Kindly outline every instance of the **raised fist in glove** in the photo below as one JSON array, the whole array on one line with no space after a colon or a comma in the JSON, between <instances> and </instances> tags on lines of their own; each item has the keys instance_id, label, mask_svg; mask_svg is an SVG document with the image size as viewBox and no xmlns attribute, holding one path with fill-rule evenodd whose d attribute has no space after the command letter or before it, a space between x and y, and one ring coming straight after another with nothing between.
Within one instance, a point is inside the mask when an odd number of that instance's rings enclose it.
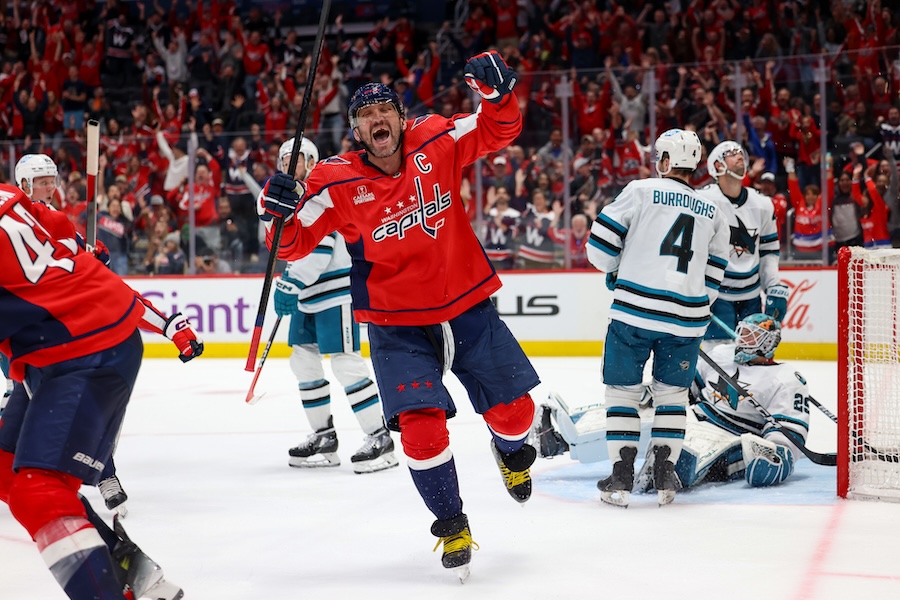
<instances>
[{"instance_id":1,"label":"raised fist in glove","mask_svg":"<svg viewBox=\"0 0 900 600\"><path fill-rule=\"evenodd\" d=\"M511 93L517 82L517 74L505 62L497 51L489 51L474 56L468 60L464 70L466 82L470 88L492 103L499 103L503 97Z\"/></svg>"},{"instance_id":2,"label":"raised fist in glove","mask_svg":"<svg viewBox=\"0 0 900 600\"><path fill-rule=\"evenodd\" d=\"M192 329L188 320L183 314L179 312L171 316L166 322L163 332L165 336L173 342L179 351L179 357L182 362L187 362L202 354L204 348L203 343Z\"/></svg>"},{"instance_id":3,"label":"raised fist in glove","mask_svg":"<svg viewBox=\"0 0 900 600\"><path fill-rule=\"evenodd\" d=\"M259 217L264 221L269 221L273 218L279 218L290 219L295 213L300 202L305 194L305 189L302 183L283 173L276 173L269 179L264 188L264 213Z\"/></svg>"},{"instance_id":4,"label":"raised fist in glove","mask_svg":"<svg viewBox=\"0 0 900 600\"><path fill-rule=\"evenodd\" d=\"M103 264L108 267L110 266L110 257L107 246L98 238L93 246L86 244L85 249L90 252Z\"/></svg>"},{"instance_id":5,"label":"raised fist in glove","mask_svg":"<svg viewBox=\"0 0 900 600\"><path fill-rule=\"evenodd\" d=\"M285 275L280 278L275 279L274 306L276 314L280 317L289 316L298 311L298 295L302 287L302 283Z\"/></svg>"},{"instance_id":6,"label":"raised fist in glove","mask_svg":"<svg viewBox=\"0 0 900 600\"><path fill-rule=\"evenodd\" d=\"M784 317L787 311L787 303L789 295L789 291L786 285L780 283L771 286L766 290L765 313L780 322Z\"/></svg>"}]
</instances>

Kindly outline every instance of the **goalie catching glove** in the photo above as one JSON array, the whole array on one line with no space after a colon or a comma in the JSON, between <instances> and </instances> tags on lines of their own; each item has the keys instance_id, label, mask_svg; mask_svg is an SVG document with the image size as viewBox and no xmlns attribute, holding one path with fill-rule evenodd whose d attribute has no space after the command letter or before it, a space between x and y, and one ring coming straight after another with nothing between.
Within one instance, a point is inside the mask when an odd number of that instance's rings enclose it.
<instances>
[{"instance_id":1,"label":"goalie catching glove","mask_svg":"<svg viewBox=\"0 0 900 600\"><path fill-rule=\"evenodd\" d=\"M771 286L766 290L765 313L777 321L782 321L787 311L787 307L789 291L786 285L780 283Z\"/></svg>"},{"instance_id":2,"label":"goalie catching glove","mask_svg":"<svg viewBox=\"0 0 900 600\"><path fill-rule=\"evenodd\" d=\"M497 51L489 51L474 56L468 60L465 69L465 77L467 85L485 99L493 103L498 103L507 95L511 93L517 82L517 74L510 68Z\"/></svg>"},{"instance_id":3,"label":"goalie catching glove","mask_svg":"<svg viewBox=\"0 0 900 600\"><path fill-rule=\"evenodd\" d=\"M299 293L302 288L302 283L284 274L282 277L275 279L274 306L276 314L280 317L289 316L299 311L298 306L298 297Z\"/></svg>"},{"instance_id":4,"label":"goalie catching glove","mask_svg":"<svg viewBox=\"0 0 900 600\"><path fill-rule=\"evenodd\" d=\"M264 212L259 216L264 221L269 221L275 218L291 219L296 211L298 206L305 195L305 188L302 182L297 181L284 173L275 173L268 181L263 190L263 206Z\"/></svg>"},{"instance_id":5,"label":"goalie catching glove","mask_svg":"<svg viewBox=\"0 0 900 600\"><path fill-rule=\"evenodd\" d=\"M191 327L188 319L180 312L171 316L167 321L163 330L163 334L175 344L179 351L179 359L183 362L187 362L202 354L204 347L202 340L199 339Z\"/></svg>"}]
</instances>

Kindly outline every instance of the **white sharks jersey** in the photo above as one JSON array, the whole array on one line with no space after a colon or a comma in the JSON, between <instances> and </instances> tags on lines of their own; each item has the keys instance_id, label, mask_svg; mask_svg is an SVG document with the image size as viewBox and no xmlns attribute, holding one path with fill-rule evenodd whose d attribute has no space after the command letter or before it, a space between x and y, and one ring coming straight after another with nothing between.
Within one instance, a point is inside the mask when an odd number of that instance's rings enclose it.
<instances>
[{"instance_id":1,"label":"white sharks jersey","mask_svg":"<svg viewBox=\"0 0 900 600\"><path fill-rule=\"evenodd\" d=\"M805 379L787 364L774 363L754 365L734 363L734 344L723 344L714 348L709 357L731 376L765 408L770 412L778 424L797 433L805 441L809 428L809 394ZM736 435L748 432L768 438L777 443L794 448L784 435L766 421L765 417L748 402L740 401L738 392L729 386L707 362L701 359L697 364L698 385L702 383L701 393L702 401L694 406L694 412L698 417ZM796 450L794 456L802 456Z\"/></svg>"},{"instance_id":2,"label":"white sharks jersey","mask_svg":"<svg viewBox=\"0 0 900 600\"><path fill-rule=\"evenodd\" d=\"M339 233L335 232L322 239L312 253L303 258L289 263L287 270L288 276L301 282L302 288L298 296L298 304L300 311L308 314L317 313L329 308L351 303L350 288L350 275L351 259L343 237Z\"/></svg>"},{"instance_id":3,"label":"white sharks jersey","mask_svg":"<svg viewBox=\"0 0 900 600\"><path fill-rule=\"evenodd\" d=\"M780 283L778 267L779 253L778 231L771 199L751 188L744 187L737 200L732 200L724 194L715 182L697 191L699 195L717 203L728 224L730 235L730 251L724 277L720 289L720 298L732 302L747 300L759 297L769 286Z\"/></svg>"},{"instance_id":4,"label":"white sharks jersey","mask_svg":"<svg viewBox=\"0 0 900 600\"><path fill-rule=\"evenodd\" d=\"M587 254L593 266L607 273L618 272L610 318L643 329L687 337L703 337L710 320L710 306L716 299L728 257L728 226L716 203L699 197L691 186L673 178L654 178L630 182L611 204L605 206L592 225Z\"/></svg>"}]
</instances>

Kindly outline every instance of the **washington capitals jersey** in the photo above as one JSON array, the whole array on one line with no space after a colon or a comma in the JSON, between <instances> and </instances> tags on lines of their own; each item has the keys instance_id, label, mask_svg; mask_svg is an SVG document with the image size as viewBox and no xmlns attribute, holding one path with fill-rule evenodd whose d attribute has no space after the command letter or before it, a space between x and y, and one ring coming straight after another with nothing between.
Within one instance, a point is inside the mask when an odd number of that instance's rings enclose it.
<instances>
[{"instance_id":1,"label":"washington capitals jersey","mask_svg":"<svg viewBox=\"0 0 900 600\"><path fill-rule=\"evenodd\" d=\"M325 235L338 230L344 237L352 259L351 292L356 321L387 325L418 326L450 320L488 297L502 285L470 224L460 193L462 168L490 152L503 148L514 140L523 126L516 96L511 93L497 105L483 101L475 113L448 118L438 115L427 115L405 122L400 172L387 175L368 161L364 150L329 158L315 165L306 182L308 191L295 217L286 221L278 257L293 261L312 252ZM267 231L267 243L271 246L272 228Z\"/></svg>"},{"instance_id":2,"label":"washington capitals jersey","mask_svg":"<svg viewBox=\"0 0 900 600\"><path fill-rule=\"evenodd\" d=\"M780 248L777 225L771 199L751 188L744 187L736 200L729 199L721 190L717 184L713 183L697 191L700 196L717 203L728 224L730 243L728 263L720 290L720 299L734 302L757 298L770 286L780 282L778 267Z\"/></svg>"},{"instance_id":3,"label":"washington capitals jersey","mask_svg":"<svg viewBox=\"0 0 900 600\"><path fill-rule=\"evenodd\" d=\"M604 207L592 225L587 253L591 264L606 273L618 272L610 318L644 329L687 337L703 337L710 320L710 305L715 301L727 262L728 229L716 203L700 198L689 185L673 178L655 178L630 182L612 203Z\"/></svg>"},{"instance_id":4,"label":"washington capitals jersey","mask_svg":"<svg viewBox=\"0 0 900 600\"><path fill-rule=\"evenodd\" d=\"M60 239L59 231L72 231L65 216L38 202L33 203L17 188L0 183L0 328L0 352L11 358L11 378L22 381L25 364L40 367L107 349L123 341L135 331L144 313L144 307L131 289L90 253L79 251L73 238ZM54 218L63 220L57 228Z\"/></svg>"},{"instance_id":5,"label":"washington capitals jersey","mask_svg":"<svg viewBox=\"0 0 900 600\"><path fill-rule=\"evenodd\" d=\"M806 440L809 428L809 394L805 379L788 365L780 363L754 364L739 364L734 361L735 346L731 343L716 346L710 354L710 358L732 377L766 409L770 412L779 425L800 435L801 439ZM748 402L738 401L739 395L715 370L701 359L697 364L697 377L703 385L701 389L702 401L693 408L699 418L704 419L736 435L748 432L768 438L777 443L791 446L786 437L765 419L761 413Z\"/></svg>"}]
</instances>

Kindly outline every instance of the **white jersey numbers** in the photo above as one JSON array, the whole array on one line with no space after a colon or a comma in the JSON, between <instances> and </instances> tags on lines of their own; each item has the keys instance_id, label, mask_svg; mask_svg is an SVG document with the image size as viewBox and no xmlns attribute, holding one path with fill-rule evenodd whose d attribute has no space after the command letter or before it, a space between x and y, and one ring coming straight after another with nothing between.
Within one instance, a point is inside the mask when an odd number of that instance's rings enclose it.
<instances>
[{"instance_id":1,"label":"white jersey numbers","mask_svg":"<svg viewBox=\"0 0 900 600\"><path fill-rule=\"evenodd\" d=\"M0 229L6 232L25 276L32 284L37 283L48 269L52 267L60 268L70 273L74 270L74 261L70 258L56 259L53 255L56 249L50 241L40 241L35 231L36 227L49 239L49 234L21 204L17 204L11 209L19 219L7 214L0 217Z\"/></svg>"}]
</instances>

